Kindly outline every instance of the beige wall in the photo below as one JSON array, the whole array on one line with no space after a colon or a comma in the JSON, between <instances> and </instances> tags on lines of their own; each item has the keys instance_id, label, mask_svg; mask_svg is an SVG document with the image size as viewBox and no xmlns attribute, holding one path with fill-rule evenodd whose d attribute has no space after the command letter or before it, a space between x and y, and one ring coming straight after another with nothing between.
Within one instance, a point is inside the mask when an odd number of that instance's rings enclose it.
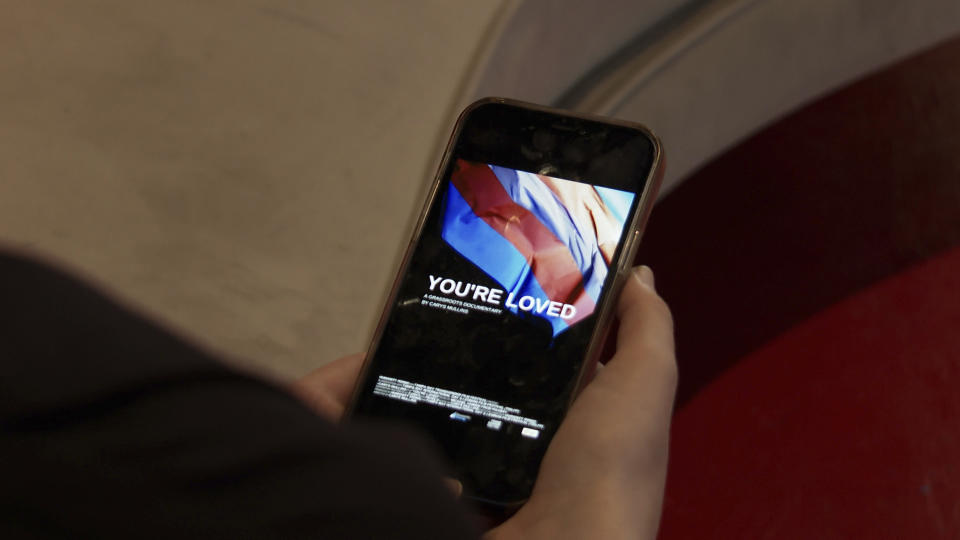
<instances>
[{"instance_id":1,"label":"beige wall","mask_svg":"<svg viewBox=\"0 0 960 540\"><path fill-rule=\"evenodd\" d=\"M275 373L294 376L321 362L363 348L411 212L449 115L452 99L480 39L503 2L391 1L308 2L293 0L198 1L86 0L0 0L0 243L63 260L131 302L209 346Z\"/></svg>"}]
</instances>

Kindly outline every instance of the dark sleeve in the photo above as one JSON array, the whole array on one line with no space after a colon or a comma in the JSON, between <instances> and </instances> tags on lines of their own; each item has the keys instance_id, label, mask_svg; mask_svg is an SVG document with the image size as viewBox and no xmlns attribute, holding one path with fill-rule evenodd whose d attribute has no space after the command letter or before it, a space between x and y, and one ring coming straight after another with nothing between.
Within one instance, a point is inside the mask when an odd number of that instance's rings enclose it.
<instances>
[{"instance_id":1,"label":"dark sleeve","mask_svg":"<svg viewBox=\"0 0 960 540\"><path fill-rule=\"evenodd\" d=\"M437 464L419 439L395 428L338 428L320 419L285 392L261 380L232 371L209 355L111 301L93 289L43 265L0 252L0 538L120 538L476 538L463 510L442 484Z\"/></svg>"}]
</instances>

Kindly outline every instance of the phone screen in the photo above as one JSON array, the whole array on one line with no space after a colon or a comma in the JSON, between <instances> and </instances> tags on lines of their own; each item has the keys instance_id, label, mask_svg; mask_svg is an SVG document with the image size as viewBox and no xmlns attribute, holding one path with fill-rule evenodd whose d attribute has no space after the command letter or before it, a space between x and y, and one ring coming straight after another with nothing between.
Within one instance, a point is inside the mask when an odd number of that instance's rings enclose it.
<instances>
[{"instance_id":1,"label":"phone screen","mask_svg":"<svg viewBox=\"0 0 960 540\"><path fill-rule=\"evenodd\" d=\"M468 495L500 503L523 500L528 496L540 462L573 394L596 323L598 309L613 281L618 256L646 176L634 182L634 190L581 178L576 180L510 166L534 164L489 151L470 151L470 145L460 145L449 163L401 279L354 406L354 415L398 419L422 428L446 453ZM499 163L470 157L501 158Z\"/></svg>"}]
</instances>

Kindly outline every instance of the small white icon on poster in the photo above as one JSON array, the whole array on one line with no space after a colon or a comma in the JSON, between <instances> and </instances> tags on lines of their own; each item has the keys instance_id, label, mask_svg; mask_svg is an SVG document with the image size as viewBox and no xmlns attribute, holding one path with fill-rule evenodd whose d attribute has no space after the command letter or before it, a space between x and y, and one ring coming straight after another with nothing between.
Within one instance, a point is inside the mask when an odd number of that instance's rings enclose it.
<instances>
[{"instance_id":1,"label":"small white icon on poster","mask_svg":"<svg viewBox=\"0 0 960 540\"><path fill-rule=\"evenodd\" d=\"M498 431L501 429L502 425L502 421L497 419L491 419L487 422L486 426L487 428Z\"/></svg>"},{"instance_id":2,"label":"small white icon on poster","mask_svg":"<svg viewBox=\"0 0 960 540\"><path fill-rule=\"evenodd\" d=\"M525 427L521 431L521 436L529 438L534 439L538 438L539 434L539 430L531 428Z\"/></svg>"}]
</instances>

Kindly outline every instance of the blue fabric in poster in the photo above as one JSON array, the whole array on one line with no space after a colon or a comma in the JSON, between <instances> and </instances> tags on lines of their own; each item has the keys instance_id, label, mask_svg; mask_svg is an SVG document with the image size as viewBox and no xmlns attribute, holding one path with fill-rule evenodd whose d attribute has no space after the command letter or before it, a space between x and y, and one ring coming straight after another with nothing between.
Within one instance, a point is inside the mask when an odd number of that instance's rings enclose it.
<instances>
[{"instance_id":1,"label":"blue fabric in poster","mask_svg":"<svg viewBox=\"0 0 960 540\"><path fill-rule=\"evenodd\" d=\"M497 166L489 166L512 200L532 213L567 247L583 276L583 286L588 295L596 302L599 298L604 281L607 276L607 268L594 235L583 235L567 209L556 197L551 190L531 173L519 173L515 170Z\"/></svg>"},{"instance_id":2,"label":"blue fabric in poster","mask_svg":"<svg viewBox=\"0 0 960 540\"><path fill-rule=\"evenodd\" d=\"M532 270L525 257L506 239L475 214L454 185L449 184L445 203L446 209L443 217L442 237L450 246L481 269L505 289L506 294L513 293L515 298L528 296L545 301L550 301L533 274ZM561 317L545 317L552 324L554 337L569 327ZM509 307L512 313L518 313L517 307Z\"/></svg>"}]
</instances>

